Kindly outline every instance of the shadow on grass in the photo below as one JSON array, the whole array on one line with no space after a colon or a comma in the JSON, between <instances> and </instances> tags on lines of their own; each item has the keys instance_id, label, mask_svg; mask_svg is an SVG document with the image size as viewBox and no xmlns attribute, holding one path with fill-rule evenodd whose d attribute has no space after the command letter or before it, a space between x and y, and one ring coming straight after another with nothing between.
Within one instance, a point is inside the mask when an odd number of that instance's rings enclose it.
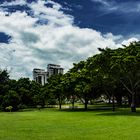
<instances>
[{"instance_id":1,"label":"shadow on grass","mask_svg":"<svg viewBox=\"0 0 140 140\"><path fill-rule=\"evenodd\" d=\"M112 107L99 107L101 108L97 107L99 108L88 108L86 111L84 108L80 108L70 109L69 108L58 110L60 111L73 112L83 112L96 111L111 111L112 109Z\"/></svg>"},{"instance_id":2,"label":"shadow on grass","mask_svg":"<svg viewBox=\"0 0 140 140\"><path fill-rule=\"evenodd\" d=\"M100 107L100 108L98 107L96 108L90 108L86 110L83 108L69 109L62 109L58 111L73 112L89 112L98 113L95 115L100 116L140 116L140 110L138 109L137 108L137 112L131 112L130 108L116 108L115 111L112 111L112 107Z\"/></svg>"},{"instance_id":3,"label":"shadow on grass","mask_svg":"<svg viewBox=\"0 0 140 140\"><path fill-rule=\"evenodd\" d=\"M62 112L60 111L65 112L82 112L84 113L89 112L93 113L98 116L140 116L140 108L137 108L137 112L131 112L130 108L124 108L116 107L114 112L113 110L112 112L112 107L110 106L97 106L95 107L91 106L93 107L88 107L88 109L86 110L83 108L73 108L75 109L69 108L64 108L60 109L56 108L44 108L40 110L42 111L39 111L39 110L35 108L31 108L25 109L18 111L19 112L36 111L42 112L49 111L57 111L55 112L59 111Z\"/></svg>"},{"instance_id":4,"label":"shadow on grass","mask_svg":"<svg viewBox=\"0 0 140 140\"><path fill-rule=\"evenodd\" d=\"M136 112L131 112L129 108L129 110L127 109L125 110L117 110L113 112L114 111L110 112L102 112L101 114L101 112L96 115L100 116L140 116L140 110L139 110Z\"/></svg>"}]
</instances>

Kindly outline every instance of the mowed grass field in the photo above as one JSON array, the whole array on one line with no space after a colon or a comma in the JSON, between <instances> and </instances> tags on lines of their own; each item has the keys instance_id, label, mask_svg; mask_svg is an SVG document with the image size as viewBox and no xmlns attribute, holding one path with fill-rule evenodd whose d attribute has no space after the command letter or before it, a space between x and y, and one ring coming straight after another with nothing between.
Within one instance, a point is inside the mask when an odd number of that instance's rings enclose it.
<instances>
[{"instance_id":1,"label":"mowed grass field","mask_svg":"<svg viewBox=\"0 0 140 140\"><path fill-rule=\"evenodd\" d=\"M99 110L81 111L83 110L72 111L64 110L60 111L57 109L44 109L40 111L36 110L20 112L0 112L0 140L140 140L140 112L135 113L131 113L129 109L121 109L114 112L110 110Z\"/></svg>"}]
</instances>

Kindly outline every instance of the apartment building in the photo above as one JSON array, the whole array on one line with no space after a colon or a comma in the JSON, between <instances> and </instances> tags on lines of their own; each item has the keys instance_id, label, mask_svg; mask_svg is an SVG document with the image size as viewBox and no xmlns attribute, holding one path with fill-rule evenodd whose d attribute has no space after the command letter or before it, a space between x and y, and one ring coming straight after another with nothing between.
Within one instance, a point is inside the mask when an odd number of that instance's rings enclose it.
<instances>
[{"instance_id":1,"label":"apartment building","mask_svg":"<svg viewBox=\"0 0 140 140\"><path fill-rule=\"evenodd\" d=\"M39 69L37 68L33 69L33 80L41 84L41 85L45 85L43 84L47 83L47 79L53 75L59 74L59 73L63 74L63 70L64 70L60 65L52 64L48 64L47 69L47 71L46 71L43 69Z\"/></svg>"}]
</instances>

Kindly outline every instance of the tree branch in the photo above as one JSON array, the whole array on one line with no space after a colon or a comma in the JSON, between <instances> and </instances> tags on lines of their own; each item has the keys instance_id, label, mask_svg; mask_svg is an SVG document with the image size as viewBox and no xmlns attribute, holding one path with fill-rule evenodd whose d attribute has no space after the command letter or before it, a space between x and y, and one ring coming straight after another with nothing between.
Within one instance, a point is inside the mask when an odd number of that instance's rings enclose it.
<instances>
[{"instance_id":1,"label":"tree branch","mask_svg":"<svg viewBox=\"0 0 140 140\"><path fill-rule=\"evenodd\" d=\"M134 88L136 88L137 86L140 82L140 80L139 80L135 83Z\"/></svg>"},{"instance_id":2,"label":"tree branch","mask_svg":"<svg viewBox=\"0 0 140 140\"><path fill-rule=\"evenodd\" d=\"M120 79L120 81L123 85L129 92L130 94L134 94L133 93L126 85L127 84L124 84Z\"/></svg>"}]
</instances>

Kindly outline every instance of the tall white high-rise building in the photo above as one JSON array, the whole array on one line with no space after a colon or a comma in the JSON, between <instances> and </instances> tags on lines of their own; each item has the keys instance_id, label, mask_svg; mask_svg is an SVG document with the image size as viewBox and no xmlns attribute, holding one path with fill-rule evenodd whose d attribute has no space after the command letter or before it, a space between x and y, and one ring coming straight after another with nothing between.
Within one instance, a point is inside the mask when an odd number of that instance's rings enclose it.
<instances>
[{"instance_id":1,"label":"tall white high-rise building","mask_svg":"<svg viewBox=\"0 0 140 140\"><path fill-rule=\"evenodd\" d=\"M34 70L33 68L33 80L41 84L41 85L45 85L43 84L47 83L48 73L43 69L39 69L35 68Z\"/></svg>"},{"instance_id":2,"label":"tall white high-rise building","mask_svg":"<svg viewBox=\"0 0 140 140\"><path fill-rule=\"evenodd\" d=\"M47 70L48 74L48 78L49 77L53 75L60 74L60 73L63 74L63 67L62 69L60 65L52 64L48 64Z\"/></svg>"},{"instance_id":3,"label":"tall white high-rise building","mask_svg":"<svg viewBox=\"0 0 140 140\"><path fill-rule=\"evenodd\" d=\"M47 69L47 71L46 71L43 69L36 69L38 68L33 69L33 80L41 84L41 85L45 85L43 84L47 83L47 79L53 75L59 74L59 73L63 74L63 69L64 71L63 67L62 69L60 65L52 64L48 64Z\"/></svg>"}]
</instances>

